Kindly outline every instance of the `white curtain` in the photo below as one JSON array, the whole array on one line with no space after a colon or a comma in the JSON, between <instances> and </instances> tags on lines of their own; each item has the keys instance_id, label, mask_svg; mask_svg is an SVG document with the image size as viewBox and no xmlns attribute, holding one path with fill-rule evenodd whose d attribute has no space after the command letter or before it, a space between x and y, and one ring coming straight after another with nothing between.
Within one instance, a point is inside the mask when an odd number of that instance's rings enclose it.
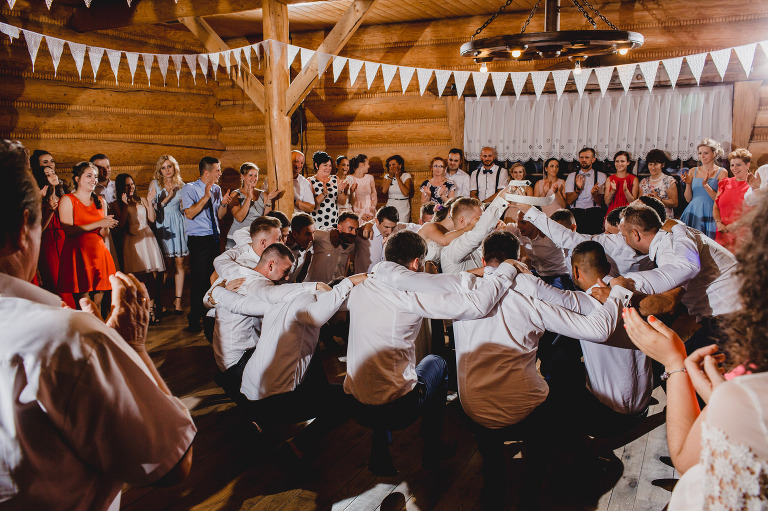
<instances>
[{"instance_id":1,"label":"white curtain","mask_svg":"<svg viewBox=\"0 0 768 511\"><path fill-rule=\"evenodd\" d=\"M515 160L544 159L553 157L576 161L580 149L586 146L596 148L599 159L609 159L619 150L626 150L635 158L643 158L651 148L664 149L672 159L697 158L697 143L707 137L729 146L731 141L733 89L731 85L717 86L653 90L610 91L603 98L599 92L585 93L582 99L577 93L563 94L558 101L556 95L544 95L537 101L535 96L491 98L465 98L465 122L464 144L467 160L478 160L482 147L489 146L496 148L499 160Z\"/></svg>"}]
</instances>

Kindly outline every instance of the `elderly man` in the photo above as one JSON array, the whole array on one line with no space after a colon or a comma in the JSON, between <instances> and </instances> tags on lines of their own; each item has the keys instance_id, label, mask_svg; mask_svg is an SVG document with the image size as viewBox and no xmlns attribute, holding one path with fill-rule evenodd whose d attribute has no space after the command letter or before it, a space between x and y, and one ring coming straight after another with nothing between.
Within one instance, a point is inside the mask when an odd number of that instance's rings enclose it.
<instances>
[{"instance_id":1,"label":"elderly man","mask_svg":"<svg viewBox=\"0 0 768 511\"><path fill-rule=\"evenodd\" d=\"M302 174L305 163L305 157L303 153L294 149L291 153L293 176L294 198L294 205L295 209L305 212L310 213L315 209L315 199L311 184Z\"/></svg>"},{"instance_id":2,"label":"elderly man","mask_svg":"<svg viewBox=\"0 0 768 511\"><path fill-rule=\"evenodd\" d=\"M95 316L95 305L84 298L80 305L92 313L61 308L60 298L29 283L36 271L41 233L41 201L38 187L28 170L28 154L19 142L1 141L0 146L0 171L5 185L0 192L0 213L5 220L0 228L0 328L3 332L0 355L5 362L0 381L3 390L0 400L0 450L2 458L0 476L0 507L11 509L119 509L122 485L170 484L185 478L191 464L191 445L196 429L185 406L170 393L144 348L149 313L147 289L134 277L119 273L111 278L114 308L106 325Z\"/></svg>"},{"instance_id":3,"label":"elderly man","mask_svg":"<svg viewBox=\"0 0 768 511\"><path fill-rule=\"evenodd\" d=\"M509 182L509 176L506 169L505 169L494 163L497 155L495 148L490 147L484 147L481 152L480 158L482 163L470 176L470 196L479 200L484 203L489 203L493 201L497 195L499 191L505 188Z\"/></svg>"}]
</instances>

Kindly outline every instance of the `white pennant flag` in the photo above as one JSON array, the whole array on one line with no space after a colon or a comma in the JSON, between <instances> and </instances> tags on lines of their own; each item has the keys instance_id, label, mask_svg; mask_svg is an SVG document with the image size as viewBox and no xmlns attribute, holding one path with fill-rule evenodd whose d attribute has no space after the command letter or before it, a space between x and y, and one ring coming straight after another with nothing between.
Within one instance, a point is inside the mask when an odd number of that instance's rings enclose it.
<instances>
[{"instance_id":1,"label":"white pennant flag","mask_svg":"<svg viewBox=\"0 0 768 511\"><path fill-rule=\"evenodd\" d=\"M577 90L581 99L584 92L590 76L593 70L592 68L587 68L585 69L581 69L581 72L577 73L574 69L573 78L576 85Z\"/></svg>"},{"instance_id":2,"label":"white pennant flag","mask_svg":"<svg viewBox=\"0 0 768 511\"><path fill-rule=\"evenodd\" d=\"M333 79L334 83L337 81L348 59L345 57L334 56L332 65L333 75Z\"/></svg>"},{"instance_id":3,"label":"white pennant flag","mask_svg":"<svg viewBox=\"0 0 768 511\"><path fill-rule=\"evenodd\" d=\"M196 85L196 54L184 54L184 58L186 61L191 73L193 77L193 81Z\"/></svg>"},{"instance_id":4,"label":"white pennant flag","mask_svg":"<svg viewBox=\"0 0 768 511\"><path fill-rule=\"evenodd\" d=\"M760 41L759 43L764 52L767 57L768 55L768 41Z\"/></svg>"},{"instance_id":5,"label":"white pennant flag","mask_svg":"<svg viewBox=\"0 0 768 511\"><path fill-rule=\"evenodd\" d=\"M497 101L501 97L504 88L509 74L508 72L492 72L491 75L492 82L497 96Z\"/></svg>"},{"instance_id":6,"label":"white pennant flag","mask_svg":"<svg viewBox=\"0 0 768 511\"><path fill-rule=\"evenodd\" d=\"M260 56L261 48L261 43L258 43L251 46L251 47L256 55L258 63L260 69L261 61L261 54Z\"/></svg>"},{"instance_id":7,"label":"white pennant flag","mask_svg":"<svg viewBox=\"0 0 768 511\"><path fill-rule=\"evenodd\" d=\"M49 11L50 9L52 4L52 0L45 0L46 5L48 9Z\"/></svg>"},{"instance_id":8,"label":"white pennant flag","mask_svg":"<svg viewBox=\"0 0 768 511\"><path fill-rule=\"evenodd\" d=\"M354 84L361 69L363 65L363 61L355 59L349 59L349 68L350 86L354 86Z\"/></svg>"},{"instance_id":9,"label":"white pennant flag","mask_svg":"<svg viewBox=\"0 0 768 511\"><path fill-rule=\"evenodd\" d=\"M432 69L418 68L417 67L416 72L420 91L420 95L424 96L423 95L431 79L433 71Z\"/></svg>"},{"instance_id":10,"label":"white pennant flag","mask_svg":"<svg viewBox=\"0 0 768 511\"><path fill-rule=\"evenodd\" d=\"M610 66L606 67L593 68L598 81L601 91L601 95L604 97L611 79L613 72L614 67Z\"/></svg>"},{"instance_id":11,"label":"white pennant flag","mask_svg":"<svg viewBox=\"0 0 768 511\"><path fill-rule=\"evenodd\" d=\"M16 38L20 38L20 28L16 27L0 22L0 33L8 35L11 41Z\"/></svg>"},{"instance_id":12,"label":"white pennant flag","mask_svg":"<svg viewBox=\"0 0 768 511\"><path fill-rule=\"evenodd\" d=\"M316 51L309 49L305 48L301 48L300 52L300 56L301 68L303 70L309 62L314 55Z\"/></svg>"},{"instance_id":13,"label":"white pennant flag","mask_svg":"<svg viewBox=\"0 0 768 511\"><path fill-rule=\"evenodd\" d=\"M757 43L753 43L744 45L733 48L745 72L747 77L749 77L752 67L753 60L756 52Z\"/></svg>"},{"instance_id":14,"label":"white pennant flag","mask_svg":"<svg viewBox=\"0 0 768 511\"><path fill-rule=\"evenodd\" d=\"M514 90L517 98L519 98L520 94L521 94L528 77L529 72L519 72L515 73L510 73L513 85Z\"/></svg>"},{"instance_id":15,"label":"white pennant flag","mask_svg":"<svg viewBox=\"0 0 768 511\"><path fill-rule=\"evenodd\" d=\"M34 32L32 32L25 30L21 30L25 38L32 63L33 71L34 73L34 67L36 58L42 38L42 35Z\"/></svg>"},{"instance_id":16,"label":"white pennant flag","mask_svg":"<svg viewBox=\"0 0 768 511\"><path fill-rule=\"evenodd\" d=\"M93 71L94 77L94 81L96 81L96 77L104 51L103 48L88 46L89 60Z\"/></svg>"},{"instance_id":17,"label":"white pennant flag","mask_svg":"<svg viewBox=\"0 0 768 511\"><path fill-rule=\"evenodd\" d=\"M156 56L158 64L161 74L163 78L164 85L165 87L167 71L169 62L169 54L158 54Z\"/></svg>"},{"instance_id":18,"label":"white pennant flag","mask_svg":"<svg viewBox=\"0 0 768 511\"><path fill-rule=\"evenodd\" d=\"M696 80L697 84L699 84L705 61L707 53L701 53L699 54L691 55L685 57L687 63L693 75Z\"/></svg>"},{"instance_id":19,"label":"white pennant flag","mask_svg":"<svg viewBox=\"0 0 768 511\"><path fill-rule=\"evenodd\" d=\"M489 74L486 72L482 72L476 71L471 73L473 81L476 97L481 98L482 94L488 79Z\"/></svg>"},{"instance_id":20,"label":"white pennant flag","mask_svg":"<svg viewBox=\"0 0 768 511\"><path fill-rule=\"evenodd\" d=\"M13 8L15 4L15 0L7 0L9 5L10 9L14 9Z\"/></svg>"},{"instance_id":21,"label":"white pennant flag","mask_svg":"<svg viewBox=\"0 0 768 511\"><path fill-rule=\"evenodd\" d=\"M369 90L371 85L375 77L378 70L380 64L372 62L366 61L364 63L366 76L367 86Z\"/></svg>"},{"instance_id":22,"label":"white pennant flag","mask_svg":"<svg viewBox=\"0 0 768 511\"><path fill-rule=\"evenodd\" d=\"M674 88L678 79L680 73L683 60L683 57L674 58L662 60L663 65L666 72L670 81L672 88Z\"/></svg>"},{"instance_id":23,"label":"white pennant flag","mask_svg":"<svg viewBox=\"0 0 768 511\"><path fill-rule=\"evenodd\" d=\"M298 53L299 53L300 47L293 45L289 44L287 47L286 60L286 68L290 69L295 58Z\"/></svg>"},{"instance_id":24,"label":"white pennant flag","mask_svg":"<svg viewBox=\"0 0 768 511\"><path fill-rule=\"evenodd\" d=\"M626 93L629 89L634 73L637 64L632 64L628 64L616 66L620 81Z\"/></svg>"},{"instance_id":25,"label":"white pennant flag","mask_svg":"<svg viewBox=\"0 0 768 511\"><path fill-rule=\"evenodd\" d=\"M221 54L223 58L223 62L227 75L229 75L229 73L231 66L231 50L226 50L221 52Z\"/></svg>"},{"instance_id":26,"label":"white pennant flag","mask_svg":"<svg viewBox=\"0 0 768 511\"><path fill-rule=\"evenodd\" d=\"M470 76L470 71L454 71L454 83L456 87L457 95L458 99L462 97L464 90Z\"/></svg>"},{"instance_id":27,"label":"white pennant flag","mask_svg":"<svg viewBox=\"0 0 768 511\"><path fill-rule=\"evenodd\" d=\"M237 67L238 75L240 74L240 70L242 66L241 55L241 48L237 48L233 50L232 51Z\"/></svg>"},{"instance_id":28,"label":"white pennant flag","mask_svg":"<svg viewBox=\"0 0 768 511\"><path fill-rule=\"evenodd\" d=\"M173 60L177 76L177 84L180 85L180 76L182 65L182 60L183 56L181 55L171 55L172 60Z\"/></svg>"},{"instance_id":29,"label":"white pennant flag","mask_svg":"<svg viewBox=\"0 0 768 511\"><path fill-rule=\"evenodd\" d=\"M381 67L383 79L384 81L385 91L387 91L397 71L397 65L383 64L382 63Z\"/></svg>"},{"instance_id":30,"label":"white pennant flag","mask_svg":"<svg viewBox=\"0 0 768 511\"><path fill-rule=\"evenodd\" d=\"M198 54L198 61L203 75L206 82L207 84L207 72L209 59L207 54Z\"/></svg>"},{"instance_id":31,"label":"white pennant flag","mask_svg":"<svg viewBox=\"0 0 768 511\"><path fill-rule=\"evenodd\" d=\"M48 47L49 51L51 55L54 68L54 74L56 77L57 71L58 65L59 65L65 41L61 39L50 37L52 36L46 36L46 40Z\"/></svg>"},{"instance_id":32,"label":"white pennant flag","mask_svg":"<svg viewBox=\"0 0 768 511\"><path fill-rule=\"evenodd\" d=\"M114 74L117 85L118 82L118 72L119 64L122 52L120 50L116 50L106 49L107 56Z\"/></svg>"},{"instance_id":33,"label":"white pennant flag","mask_svg":"<svg viewBox=\"0 0 768 511\"><path fill-rule=\"evenodd\" d=\"M84 44L76 43L68 41L69 48L75 62L79 77L82 78L82 70L87 46Z\"/></svg>"},{"instance_id":34,"label":"white pennant flag","mask_svg":"<svg viewBox=\"0 0 768 511\"><path fill-rule=\"evenodd\" d=\"M148 85L151 85L151 75L152 65L154 58L153 54L142 53L141 55L144 65L148 80Z\"/></svg>"},{"instance_id":35,"label":"white pennant flag","mask_svg":"<svg viewBox=\"0 0 768 511\"><path fill-rule=\"evenodd\" d=\"M547 79L550 73L549 71L535 71L531 73L532 82L537 98L537 102L540 97L546 84Z\"/></svg>"},{"instance_id":36,"label":"white pennant flag","mask_svg":"<svg viewBox=\"0 0 768 511\"><path fill-rule=\"evenodd\" d=\"M563 92L568 80L571 70L569 69L565 69L559 70L552 71L552 75L558 100L559 100Z\"/></svg>"},{"instance_id":37,"label":"white pennant flag","mask_svg":"<svg viewBox=\"0 0 768 511\"><path fill-rule=\"evenodd\" d=\"M219 60L220 54L218 53L209 53L208 55L209 61L210 59L214 80L218 79L217 78L217 72L219 64Z\"/></svg>"},{"instance_id":38,"label":"white pennant flag","mask_svg":"<svg viewBox=\"0 0 768 511\"><path fill-rule=\"evenodd\" d=\"M452 71L440 69L441 70L435 70L436 83L439 97L441 97L444 91L448 81L450 78Z\"/></svg>"},{"instance_id":39,"label":"white pennant flag","mask_svg":"<svg viewBox=\"0 0 768 511\"><path fill-rule=\"evenodd\" d=\"M400 75L401 87L404 95L409 85L415 71L414 67L399 66L399 71Z\"/></svg>"},{"instance_id":40,"label":"white pennant flag","mask_svg":"<svg viewBox=\"0 0 768 511\"><path fill-rule=\"evenodd\" d=\"M85 5L89 8L91 4L92 0L84 0Z\"/></svg>"},{"instance_id":41,"label":"white pennant flag","mask_svg":"<svg viewBox=\"0 0 768 511\"><path fill-rule=\"evenodd\" d=\"M721 80L723 80L728 65L730 60L731 52L731 48L715 51L710 53L717 70L721 77Z\"/></svg>"},{"instance_id":42,"label":"white pennant flag","mask_svg":"<svg viewBox=\"0 0 768 511\"><path fill-rule=\"evenodd\" d=\"M248 65L248 70L250 74L251 70L251 46L247 46L243 48L243 53L245 58Z\"/></svg>"},{"instance_id":43,"label":"white pennant flag","mask_svg":"<svg viewBox=\"0 0 768 511\"><path fill-rule=\"evenodd\" d=\"M324 53L318 52L316 53L317 59L318 78L320 78L325 71L332 57L332 55Z\"/></svg>"},{"instance_id":44,"label":"white pennant flag","mask_svg":"<svg viewBox=\"0 0 768 511\"><path fill-rule=\"evenodd\" d=\"M269 52L272 52L272 57L275 63L279 63L282 54L283 48L287 44L279 42L270 39L267 51L267 57L270 57Z\"/></svg>"},{"instance_id":45,"label":"white pennant flag","mask_svg":"<svg viewBox=\"0 0 768 511\"><path fill-rule=\"evenodd\" d=\"M129 68L131 75L131 86L134 82L134 77L138 62L139 54L136 52L126 52L126 58L128 62Z\"/></svg>"},{"instance_id":46,"label":"white pennant flag","mask_svg":"<svg viewBox=\"0 0 768 511\"><path fill-rule=\"evenodd\" d=\"M647 86L649 91L651 91L654 85L657 72L659 65L659 61L648 61L639 63L640 70L644 77Z\"/></svg>"}]
</instances>

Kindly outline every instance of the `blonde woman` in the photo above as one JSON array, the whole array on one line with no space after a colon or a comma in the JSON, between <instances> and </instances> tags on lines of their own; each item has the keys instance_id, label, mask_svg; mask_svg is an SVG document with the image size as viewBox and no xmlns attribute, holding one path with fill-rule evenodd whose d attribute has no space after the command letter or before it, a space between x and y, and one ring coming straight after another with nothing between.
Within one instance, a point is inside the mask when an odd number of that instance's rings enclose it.
<instances>
[{"instance_id":1,"label":"blonde woman","mask_svg":"<svg viewBox=\"0 0 768 511\"><path fill-rule=\"evenodd\" d=\"M522 181L526 179L526 173L525 166L521 163L518 162L513 164L509 170L510 180L515 181ZM518 216L519 210L516 203L511 203L505 215L505 222L516 222ZM514 187L511 189L511 193L524 196L534 196L534 189L530 186L526 186Z\"/></svg>"},{"instance_id":2,"label":"blonde woman","mask_svg":"<svg viewBox=\"0 0 768 511\"><path fill-rule=\"evenodd\" d=\"M682 178L686 185L684 193L686 199L689 203L680 218L685 224L699 230L714 240L717 232L716 225L713 215L713 207L719 186L719 182L728 176L727 171L715 164L716 158L722 158L724 152L719 143L711 139L705 139L696 147L701 165L683 174Z\"/></svg>"},{"instance_id":3,"label":"blonde woman","mask_svg":"<svg viewBox=\"0 0 768 511\"><path fill-rule=\"evenodd\" d=\"M180 175L180 169L178 163L173 156L163 155L158 159L154 175L155 179L150 183L147 200L156 210L155 233L163 253L168 260L173 260L174 264L166 263L167 275L171 274L171 268L175 265L175 272L174 276L175 286L174 314L183 315L181 300L184 283L185 273L184 259L188 254L187 239L183 214L179 192L184 185Z\"/></svg>"}]
</instances>

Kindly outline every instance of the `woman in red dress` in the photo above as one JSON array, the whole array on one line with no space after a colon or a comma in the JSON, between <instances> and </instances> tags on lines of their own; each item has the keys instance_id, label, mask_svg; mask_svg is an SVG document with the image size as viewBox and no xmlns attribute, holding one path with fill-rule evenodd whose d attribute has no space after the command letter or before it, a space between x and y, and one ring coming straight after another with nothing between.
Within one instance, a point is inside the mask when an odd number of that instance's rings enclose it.
<instances>
[{"instance_id":1,"label":"woman in red dress","mask_svg":"<svg viewBox=\"0 0 768 511\"><path fill-rule=\"evenodd\" d=\"M631 159L630 155L625 151L618 151L614 157L614 165L616 173L608 177L605 184L605 190L604 199L607 206L606 215L614 209L627 205L638 198L639 192L639 182L636 176L628 172Z\"/></svg>"},{"instance_id":2,"label":"woman in red dress","mask_svg":"<svg viewBox=\"0 0 768 511\"><path fill-rule=\"evenodd\" d=\"M62 227L65 233L65 239L61 254L57 287L59 292L68 292L73 294L78 306L80 298L89 296L100 309L103 292L112 289L108 277L117 272L111 255L104 242L104 238L109 234L109 230L117 225L117 221L107 214L105 201L94 192L99 180L98 170L94 164L87 162L80 162L73 167L73 177L75 191L61 198L58 209Z\"/></svg>"},{"instance_id":3,"label":"woman in red dress","mask_svg":"<svg viewBox=\"0 0 768 511\"><path fill-rule=\"evenodd\" d=\"M744 203L744 196L749 187L747 181L752 155L747 149L737 148L728 157L730 164L730 170L733 176L721 180L718 185L718 192L713 207L713 217L717 226L716 241L731 252L735 252L738 246L749 231L749 226L745 226L739 221L748 208Z\"/></svg>"}]
</instances>

